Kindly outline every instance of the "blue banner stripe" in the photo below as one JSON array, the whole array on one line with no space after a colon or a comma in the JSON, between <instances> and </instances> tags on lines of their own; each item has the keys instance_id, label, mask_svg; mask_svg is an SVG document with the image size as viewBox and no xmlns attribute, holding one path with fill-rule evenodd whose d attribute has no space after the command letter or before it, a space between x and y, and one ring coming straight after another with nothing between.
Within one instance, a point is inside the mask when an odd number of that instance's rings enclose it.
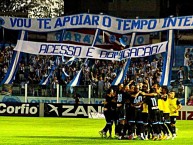
<instances>
[{"instance_id":1,"label":"blue banner stripe","mask_svg":"<svg viewBox=\"0 0 193 145\"><path fill-rule=\"evenodd\" d=\"M7 72L4 78L1 83L2 84L12 84L12 83L14 79L16 74L19 67L19 63L23 54L22 52L13 51L12 59ZM23 31L20 31L18 36L18 40L23 40L27 38L27 32Z\"/></svg>"},{"instance_id":2,"label":"blue banner stripe","mask_svg":"<svg viewBox=\"0 0 193 145\"><path fill-rule=\"evenodd\" d=\"M113 81L111 85L118 85L119 83L123 83L124 79L127 74L128 69L130 64L131 59L128 59L126 63L125 61L125 64L117 76Z\"/></svg>"},{"instance_id":3,"label":"blue banner stripe","mask_svg":"<svg viewBox=\"0 0 193 145\"><path fill-rule=\"evenodd\" d=\"M80 81L80 77L82 72L82 69L81 69L70 82L67 86L78 86Z\"/></svg>"},{"instance_id":4,"label":"blue banner stripe","mask_svg":"<svg viewBox=\"0 0 193 145\"><path fill-rule=\"evenodd\" d=\"M171 43L171 49L170 47L171 51L170 64L170 69L168 77L168 85L170 85L172 74L172 68L174 60L174 33L172 30L172 33L171 38L170 38L172 42Z\"/></svg>"}]
</instances>

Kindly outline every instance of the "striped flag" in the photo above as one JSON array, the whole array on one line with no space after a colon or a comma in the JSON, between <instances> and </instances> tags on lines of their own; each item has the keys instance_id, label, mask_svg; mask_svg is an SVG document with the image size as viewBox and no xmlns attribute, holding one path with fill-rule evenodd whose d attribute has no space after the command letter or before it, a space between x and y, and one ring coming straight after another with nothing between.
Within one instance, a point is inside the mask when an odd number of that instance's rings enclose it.
<instances>
[{"instance_id":1,"label":"striped flag","mask_svg":"<svg viewBox=\"0 0 193 145\"><path fill-rule=\"evenodd\" d=\"M174 50L174 35L173 30L169 30L168 33L168 42L166 52L164 55L164 60L163 67L162 78L161 76L160 86L169 86L170 84L172 71L172 67L174 58L173 54Z\"/></svg>"},{"instance_id":2,"label":"striped flag","mask_svg":"<svg viewBox=\"0 0 193 145\"><path fill-rule=\"evenodd\" d=\"M70 87L78 86L80 82L80 77L82 72L82 68L81 70L79 70L75 76L70 82L67 86L72 86Z\"/></svg>"},{"instance_id":3,"label":"striped flag","mask_svg":"<svg viewBox=\"0 0 193 145\"><path fill-rule=\"evenodd\" d=\"M74 77L67 86L74 87L74 86L78 86L80 83L80 79L82 72L82 67L81 70L78 71ZM88 65L88 58L86 58L84 64L84 65Z\"/></svg>"},{"instance_id":4,"label":"striped flag","mask_svg":"<svg viewBox=\"0 0 193 145\"><path fill-rule=\"evenodd\" d=\"M127 74L128 69L131 61L131 59L128 59L125 63L123 67L117 76L113 81L111 85L114 86L118 85L119 83L123 83L124 80Z\"/></svg>"},{"instance_id":5,"label":"striped flag","mask_svg":"<svg viewBox=\"0 0 193 145\"><path fill-rule=\"evenodd\" d=\"M132 58L128 58L125 63L123 67L119 73L116 77L111 84L113 86L115 86L119 84L119 83L123 83L124 80L126 76L130 65L131 59ZM136 35L136 33L132 33L132 35L129 47L133 47L135 41ZM119 38L119 43L117 42L115 43L120 44L124 47L125 47L127 46L122 39L123 38Z\"/></svg>"},{"instance_id":6,"label":"striped flag","mask_svg":"<svg viewBox=\"0 0 193 145\"><path fill-rule=\"evenodd\" d=\"M64 80L68 77L70 76L66 73L64 68L62 68L62 77L61 75L62 80Z\"/></svg>"},{"instance_id":7,"label":"striped flag","mask_svg":"<svg viewBox=\"0 0 193 145\"><path fill-rule=\"evenodd\" d=\"M43 77L39 84L42 85L46 85L50 84L50 80L53 74L53 73L57 67L57 62L56 64L57 57L51 68L51 70L49 74L46 78Z\"/></svg>"},{"instance_id":8,"label":"striped flag","mask_svg":"<svg viewBox=\"0 0 193 145\"><path fill-rule=\"evenodd\" d=\"M65 61L64 54L62 54L62 63L65 63L66 59Z\"/></svg>"},{"instance_id":9,"label":"striped flag","mask_svg":"<svg viewBox=\"0 0 193 145\"><path fill-rule=\"evenodd\" d=\"M52 72L50 72L50 74L46 77L41 80L39 84L42 85L46 85L50 84L50 79L52 76Z\"/></svg>"},{"instance_id":10,"label":"striped flag","mask_svg":"<svg viewBox=\"0 0 193 145\"><path fill-rule=\"evenodd\" d=\"M119 38L119 40L120 44L124 47L126 47L126 45L122 38Z\"/></svg>"},{"instance_id":11,"label":"striped flag","mask_svg":"<svg viewBox=\"0 0 193 145\"><path fill-rule=\"evenodd\" d=\"M19 63L23 54L22 52L18 51L13 51L12 59L7 72L4 78L1 83L2 84L12 84L14 79L15 79L15 76L19 67ZM27 37L27 32L25 31L20 31L20 33L18 39L19 40L25 40ZM20 49L21 47L19 47L21 44L17 44L18 46Z\"/></svg>"},{"instance_id":12,"label":"striped flag","mask_svg":"<svg viewBox=\"0 0 193 145\"><path fill-rule=\"evenodd\" d=\"M75 62L79 59L75 57L71 57L65 64L68 66L72 65L73 63L74 62Z\"/></svg>"}]
</instances>

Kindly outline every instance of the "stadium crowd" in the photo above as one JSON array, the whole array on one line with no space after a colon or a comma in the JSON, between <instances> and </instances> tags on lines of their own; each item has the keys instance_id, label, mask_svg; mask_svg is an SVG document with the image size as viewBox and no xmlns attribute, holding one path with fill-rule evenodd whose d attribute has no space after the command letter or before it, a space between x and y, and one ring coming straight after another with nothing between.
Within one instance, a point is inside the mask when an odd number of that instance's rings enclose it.
<instances>
[{"instance_id":1,"label":"stadium crowd","mask_svg":"<svg viewBox=\"0 0 193 145\"><path fill-rule=\"evenodd\" d=\"M29 91L31 90L33 96L55 96L57 83L64 86L66 95L72 93L69 87L66 86L68 85L78 71L82 68L82 73L80 81L80 85L82 86L91 84L93 88L93 97L97 97L102 98L104 93L110 88L112 82L116 76L120 71L125 62L124 61L118 62L119 61L99 60L89 59L85 65L84 59L78 59L69 65L62 61L62 56L57 57L55 56L41 56L26 54L24 54L20 62L18 70L15 77L14 84L20 84L21 90L24 89L24 84L27 83L30 85ZM160 54L159 56L148 57L142 58L132 58L128 72L126 78L125 76L124 84L128 84L129 80L133 80L135 84L142 83L147 80L151 87L154 83L158 83L160 81L161 77L163 63L163 59ZM14 47L10 46L0 50L0 82L4 77L8 70L9 65L11 62L13 52L13 48ZM183 68L180 68L177 74L178 78L175 79L180 81L181 83L185 77ZM39 85L41 81L49 75L53 69L52 75L49 79L49 85ZM191 75L190 75L191 82L193 79ZM69 75L67 76L64 75L64 72ZM185 54L188 56L188 53Z\"/></svg>"}]
</instances>

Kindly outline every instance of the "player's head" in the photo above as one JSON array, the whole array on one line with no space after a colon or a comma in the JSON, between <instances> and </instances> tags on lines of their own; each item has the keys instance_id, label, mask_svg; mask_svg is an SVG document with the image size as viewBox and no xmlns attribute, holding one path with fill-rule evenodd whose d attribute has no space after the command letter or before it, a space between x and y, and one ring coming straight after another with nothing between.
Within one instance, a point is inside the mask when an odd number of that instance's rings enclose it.
<instances>
[{"instance_id":1,"label":"player's head","mask_svg":"<svg viewBox=\"0 0 193 145\"><path fill-rule=\"evenodd\" d=\"M107 95L110 95L111 93L111 89L108 89L106 92Z\"/></svg>"},{"instance_id":2,"label":"player's head","mask_svg":"<svg viewBox=\"0 0 193 145\"><path fill-rule=\"evenodd\" d=\"M125 89L124 89L126 92L130 90L129 85L125 85Z\"/></svg>"},{"instance_id":3,"label":"player's head","mask_svg":"<svg viewBox=\"0 0 193 145\"><path fill-rule=\"evenodd\" d=\"M173 91L171 91L168 93L168 97L172 99L175 98L175 91L171 90Z\"/></svg>"},{"instance_id":4,"label":"player's head","mask_svg":"<svg viewBox=\"0 0 193 145\"><path fill-rule=\"evenodd\" d=\"M134 89L135 92L139 92L139 86L137 84Z\"/></svg>"},{"instance_id":5,"label":"player's head","mask_svg":"<svg viewBox=\"0 0 193 145\"><path fill-rule=\"evenodd\" d=\"M123 89L123 84L121 83L118 84L118 89L121 90Z\"/></svg>"},{"instance_id":6,"label":"player's head","mask_svg":"<svg viewBox=\"0 0 193 145\"><path fill-rule=\"evenodd\" d=\"M168 90L167 86L162 86L162 93L164 93L168 94Z\"/></svg>"},{"instance_id":7,"label":"player's head","mask_svg":"<svg viewBox=\"0 0 193 145\"><path fill-rule=\"evenodd\" d=\"M148 88L148 85L147 84L143 84L142 90L143 92L147 92Z\"/></svg>"},{"instance_id":8,"label":"player's head","mask_svg":"<svg viewBox=\"0 0 193 145\"><path fill-rule=\"evenodd\" d=\"M160 85L158 83L154 83L156 84L153 84L152 88L157 89L159 89Z\"/></svg>"}]
</instances>

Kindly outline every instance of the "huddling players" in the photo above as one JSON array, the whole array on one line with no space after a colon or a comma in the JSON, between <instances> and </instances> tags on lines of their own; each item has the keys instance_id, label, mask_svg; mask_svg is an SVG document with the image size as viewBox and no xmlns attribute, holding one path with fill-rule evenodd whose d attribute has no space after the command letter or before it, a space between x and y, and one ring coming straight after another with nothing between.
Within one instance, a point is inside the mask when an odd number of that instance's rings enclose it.
<instances>
[{"instance_id":1,"label":"huddling players","mask_svg":"<svg viewBox=\"0 0 193 145\"><path fill-rule=\"evenodd\" d=\"M176 118L178 115L178 111L183 107L175 96L175 92L170 90L170 93L165 85L161 87L156 83L150 88L148 81L144 81L144 83L135 83L132 79L127 85L119 84L117 89L115 88L110 88L107 92L105 97L104 106L104 114L106 121L106 125L99 133L103 138L107 138L107 133L109 132L109 136L108 138L112 138L112 126L114 122L115 128L115 136L119 139L130 139L128 140L137 139L146 140L150 139L155 140L174 139L176 136L176 128L175 126L176 122Z\"/></svg>"}]
</instances>

